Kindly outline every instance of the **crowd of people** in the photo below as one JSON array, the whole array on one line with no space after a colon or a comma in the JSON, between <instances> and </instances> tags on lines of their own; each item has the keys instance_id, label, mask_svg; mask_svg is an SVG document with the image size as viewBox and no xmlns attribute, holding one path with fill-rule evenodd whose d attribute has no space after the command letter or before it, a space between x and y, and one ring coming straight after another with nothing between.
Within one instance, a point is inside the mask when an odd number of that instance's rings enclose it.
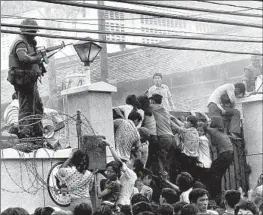
<instances>
[{"instance_id":1,"label":"crowd of people","mask_svg":"<svg viewBox=\"0 0 263 215\"><path fill-rule=\"evenodd\" d=\"M125 105L118 106L113 109L114 135L114 143L110 143L106 140L100 139L110 151L114 160L106 164L105 169L91 172L89 168L89 157L84 151L76 149L60 168L56 176L60 180L65 182L71 196L71 202L70 206L59 211L48 207L36 209L35 214L47 215L52 214L58 214L129 215L170 215L222 214L227 215L262 214L262 174L256 188L249 193L244 194L241 190L228 190L224 194L221 190L221 180L226 170L233 161L233 146L231 140L232 136L239 137L239 131L237 127L237 121L239 120L238 111L234 108L235 98L244 96L246 92L244 83L222 85L211 94L208 104L208 115L202 114L203 118L199 119L193 111L185 119L172 116L173 104L171 94L167 86L161 83L162 75L158 73L153 76L155 87L139 96L133 95L127 96ZM27 214L22 208L10 208L1 213L4 215ZM89 193L95 188L95 195L101 202L99 209L94 208L94 196ZM211 146L215 146L218 154L214 161L211 157Z\"/></svg>"}]
</instances>

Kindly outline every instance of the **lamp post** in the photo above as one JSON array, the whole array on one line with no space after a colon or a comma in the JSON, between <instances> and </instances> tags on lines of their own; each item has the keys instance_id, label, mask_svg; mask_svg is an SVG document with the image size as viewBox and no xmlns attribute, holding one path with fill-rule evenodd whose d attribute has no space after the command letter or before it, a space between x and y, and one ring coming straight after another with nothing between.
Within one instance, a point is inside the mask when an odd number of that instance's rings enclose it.
<instances>
[{"instance_id":1,"label":"lamp post","mask_svg":"<svg viewBox=\"0 0 263 215\"><path fill-rule=\"evenodd\" d=\"M92 41L92 38L86 37L87 41L79 41L72 46L75 48L75 49L82 62L84 62L86 77L86 83L88 86L91 82L90 73L90 63L92 63L95 59L99 53L101 51L102 47Z\"/></svg>"}]
</instances>

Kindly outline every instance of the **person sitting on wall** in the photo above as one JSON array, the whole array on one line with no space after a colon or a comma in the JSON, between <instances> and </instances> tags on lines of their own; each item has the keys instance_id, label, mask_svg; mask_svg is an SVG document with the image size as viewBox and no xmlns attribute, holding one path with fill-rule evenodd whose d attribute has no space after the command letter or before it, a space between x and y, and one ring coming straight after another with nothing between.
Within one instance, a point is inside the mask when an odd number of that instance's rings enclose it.
<instances>
[{"instance_id":1,"label":"person sitting on wall","mask_svg":"<svg viewBox=\"0 0 263 215\"><path fill-rule=\"evenodd\" d=\"M218 116L222 118L223 116L224 120L226 120L230 121L229 124L229 129L227 133L235 135L240 135L241 133L240 120L240 112L236 109L235 108L236 102L236 98L240 98L244 96L245 94L246 89L244 84L242 83L237 83L235 84L229 83L217 87L210 96L208 102L208 111L211 117L212 116ZM222 97L227 97L222 95L227 95L229 99L230 103L228 106L222 106Z\"/></svg>"},{"instance_id":2,"label":"person sitting on wall","mask_svg":"<svg viewBox=\"0 0 263 215\"><path fill-rule=\"evenodd\" d=\"M261 56L256 55L252 55L251 58L251 62L246 68L245 66L243 78L242 80L246 87L247 92L253 92L255 89L255 83L258 76L263 75L262 71L262 67ZM260 54L257 50L255 53L256 54Z\"/></svg>"},{"instance_id":3,"label":"person sitting on wall","mask_svg":"<svg viewBox=\"0 0 263 215\"><path fill-rule=\"evenodd\" d=\"M175 110L174 101L173 103L172 95L167 85L163 84L162 83L162 74L160 73L155 73L153 76L153 80L154 86L150 87L148 91L148 97L152 97L153 94L158 94L162 96L163 97L161 105L168 111L170 111Z\"/></svg>"}]
</instances>

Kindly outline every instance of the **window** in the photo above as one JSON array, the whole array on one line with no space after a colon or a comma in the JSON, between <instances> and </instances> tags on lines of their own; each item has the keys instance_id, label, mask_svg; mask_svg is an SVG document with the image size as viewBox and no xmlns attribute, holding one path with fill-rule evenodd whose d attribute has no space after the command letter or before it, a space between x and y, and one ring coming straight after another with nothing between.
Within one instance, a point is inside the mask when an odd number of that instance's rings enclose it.
<instances>
[{"instance_id":1,"label":"window","mask_svg":"<svg viewBox=\"0 0 263 215\"><path fill-rule=\"evenodd\" d=\"M105 25L105 30L108 31L118 32L122 32L126 31L124 29L124 24L114 23L106 22ZM125 36L123 35L115 35L109 34L106 36L107 40L114 41L125 41Z\"/></svg>"},{"instance_id":2,"label":"window","mask_svg":"<svg viewBox=\"0 0 263 215\"><path fill-rule=\"evenodd\" d=\"M108 20L123 20L124 18L124 14L123 12L113 11L105 11L105 19Z\"/></svg>"}]
</instances>

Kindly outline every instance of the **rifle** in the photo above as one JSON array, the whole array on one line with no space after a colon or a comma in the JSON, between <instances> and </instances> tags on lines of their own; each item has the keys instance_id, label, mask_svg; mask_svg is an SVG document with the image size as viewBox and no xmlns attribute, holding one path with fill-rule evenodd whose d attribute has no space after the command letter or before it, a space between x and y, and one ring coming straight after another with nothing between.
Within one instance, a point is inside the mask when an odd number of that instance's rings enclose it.
<instances>
[{"instance_id":1,"label":"rifle","mask_svg":"<svg viewBox=\"0 0 263 215\"><path fill-rule=\"evenodd\" d=\"M66 46L70 45L73 43L69 44L65 44L63 40L61 45L53 46L48 48L42 47L37 47L37 51L31 54L32 55L41 54L43 59L41 63L45 62L47 65L49 62L49 58L51 57L59 51ZM55 52L47 56L47 53L54 51L57 50L59 50Z\"/></svg>"}]
</instances>

